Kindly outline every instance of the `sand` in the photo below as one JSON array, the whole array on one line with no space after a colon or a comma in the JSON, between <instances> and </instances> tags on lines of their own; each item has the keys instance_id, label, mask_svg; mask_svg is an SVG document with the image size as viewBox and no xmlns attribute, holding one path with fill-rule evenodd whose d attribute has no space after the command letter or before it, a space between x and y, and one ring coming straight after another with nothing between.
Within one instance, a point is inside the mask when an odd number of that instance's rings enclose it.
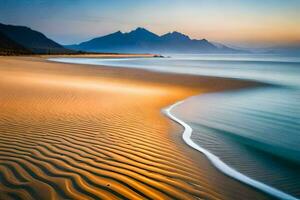
<instances>
[{"instance_id":1,"label":"sand","mask_svg":"<svg viewBox=\"0 0 300 200\"><path fill-rule=\"evenodd\" d=\"M190 148L182 140L182 127L164 116L161 109L189 96L200 93L251 86L255 83L192 76L163 74L134 69L122 69L81 65L53 63L45 60L45 57L0 57L0 199L267 199L267 196L224 175L215 169L202 154Z\"/></svg>"}]
</instances>

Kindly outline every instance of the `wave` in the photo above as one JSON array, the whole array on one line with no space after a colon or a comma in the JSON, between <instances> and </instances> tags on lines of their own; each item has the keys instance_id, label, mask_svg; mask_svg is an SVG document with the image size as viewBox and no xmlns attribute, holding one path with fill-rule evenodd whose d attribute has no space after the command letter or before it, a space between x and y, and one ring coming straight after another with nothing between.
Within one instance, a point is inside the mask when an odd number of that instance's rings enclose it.
<instances>
[{"instance_id":1,"label":"wave","mask_svg":"<svg viewBox=\"0 0 300 200\"><path fill-rule=\"evenodd\" d=\"M220 171L226 175L239 181L255 188L268 194L272 196L280 199L291 200L297 200L297 198L284 192L249 177L239 172L225 163L218 157L206 149L203 148L194 142L191 138L193 130L191 126L190 126L182 120L177 117L173 114L172 115L172 110L179 105L184 103L184 101L180 101L164 109L164 113L171 119L181 125L184 129L183 136L182 136L184 141L191 147L204 154L213 165L215 167Z\"/></svg>"}]
</instances>

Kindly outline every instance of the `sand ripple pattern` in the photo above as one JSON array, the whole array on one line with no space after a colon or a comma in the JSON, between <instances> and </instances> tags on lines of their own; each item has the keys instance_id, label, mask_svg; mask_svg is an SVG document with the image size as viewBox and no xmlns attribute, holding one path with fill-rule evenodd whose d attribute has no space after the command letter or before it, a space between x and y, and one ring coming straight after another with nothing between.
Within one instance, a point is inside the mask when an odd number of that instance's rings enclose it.
<instances>
[{"instance_id":1,"label":"sand ripple pattern","mask_svg":"<svg viewBox=\"0 0 300 200\"><path fill-rule=\"evenodd\" d=\"M159 112L160 108L169 104L173 101L169 93L151 98L147 95L136 93L132 94L110 91L93 90L74 88L69 85L58 87L52 85L32 83L17 78L15 80L1 79L0 88L0 199L167 199L232 199L237 196L243 199L260 194L218 173L199 153L192 150L181 141L181 130L178 125L172 124ZM226 190L229 185L235 185L235 192Z\"/></svg>"}]
</instances>

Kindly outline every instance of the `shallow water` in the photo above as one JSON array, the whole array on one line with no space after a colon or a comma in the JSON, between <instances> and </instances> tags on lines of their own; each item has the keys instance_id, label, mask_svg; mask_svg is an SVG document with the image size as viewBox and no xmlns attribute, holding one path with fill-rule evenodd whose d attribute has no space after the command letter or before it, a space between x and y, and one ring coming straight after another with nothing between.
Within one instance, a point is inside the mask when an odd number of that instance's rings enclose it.
<instances>
[{"instance_id":1,"label":"shallow water","mask_svg":"<svg viewBox=\"0 0 300 200\"><path fill-rule=\"evenodd\" d=\"M193 133L191 139L202 147L208 150L230 166L240 172L254 179L300 198L300 190L299 188L300 180L300 95L299 90L288 89L284 88L259 88L232 92L228 92L204 95L190 98L183 104L174 109L173 113L187 123L193 128ZM187 112L187 110L193 110L193 112Z\"/></svg>"},{"instance_id":2,"label":"shallow water","mask_svg":"<svg viewBox=\"0 0 300 200\"><path fill-rule=\"evenodd\" d=\"M300 199L300 58L275 55L172 55L172 58L160 59L80 59L59 59L55 61L124 67L130 67L167 72L204 75L252 80L268 83L273 85L264 87L210 94L192 97L173 109L173 113L179 118L192 127L193 131L191 138L197 144L220 158L223 162L245 175Z\"/></svg>"}]
</instances>

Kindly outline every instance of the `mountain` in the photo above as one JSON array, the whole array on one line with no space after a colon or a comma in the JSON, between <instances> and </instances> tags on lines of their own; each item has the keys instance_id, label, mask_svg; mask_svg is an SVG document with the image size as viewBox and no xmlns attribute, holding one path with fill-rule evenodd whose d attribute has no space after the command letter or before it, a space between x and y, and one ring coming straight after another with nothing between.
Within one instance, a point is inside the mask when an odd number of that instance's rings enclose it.
<instances>
[{"instance_id":1,"label":"mountain","mask_svg":"<svg viewBox=\"0 0 300 200\"><path fill-rule=\"evenodd\" d=\"M34 53L42 54L46 54L67 53L72 53L73 51L67 49L55 42L48 38L43 34L37 31L31 29L27 27L21 26L6 25L0 23L0 32L12 41L29 50Z\"/></svg>"},{"instance_id":2,"label":"mountain","mask_svg":"<svg viewBox=\"0 0 300 200\"><path fill-rule=\"evenodd\" d=\"M128 33L123 33L119 31L108 35L92 39L86 42L81 43L77 45L71 45L65 46L71 49L92 52L136 53L235 53L240 51L222 45L222 47L217 46L210 42L205 39L199 40L192 39L188 36L178 32L173 32L160 36L153 33L143 28L138 28Z\"/></svg>"},{"instance_id":3,"label":"mountain","mask_svg":"<svg viewBox=\"0 0 300 200\"><path fill-rule=\"evenodd\" d=\"M199 53L215 51L218 51L218 48L214 45L206 40L207 39L197 40L193 40L188 37L188 36L181 33L174 31L176 32L168 33L166 34L161 36L162 47L163 47L165 51L169 51L173 49L177 51L174 52L182 52Z\"/></svg>"},{"instance_id":4,"label":"mountain","mask_svg":"<svg viewBox=\"0 0 300 200\"><path fill-rule=\"evenodd\" d=\"M21 55L27 54L31 54L31 51L16 43L12 40L2 33L0 31L0 55L18 55L23 54Z\"/></svg>"},{"instance_id":5,"label":"mountain","mask_svg":"<svg viewBox=\"0 0 300 200\"><path fill-rule=\"evenodd\" d=\"M147 29L139 28L134 31L127 33L123 33L119 31L105 36L96 38L86 42L84 42L78 45L74 45L66 46L68 48L76 50L95 52L113 52L117 53L128 52L133 52L131 53L142 51L149 52L159 42L160 38L159 36L146 30Z\"/></svg>"}]
</instances>

